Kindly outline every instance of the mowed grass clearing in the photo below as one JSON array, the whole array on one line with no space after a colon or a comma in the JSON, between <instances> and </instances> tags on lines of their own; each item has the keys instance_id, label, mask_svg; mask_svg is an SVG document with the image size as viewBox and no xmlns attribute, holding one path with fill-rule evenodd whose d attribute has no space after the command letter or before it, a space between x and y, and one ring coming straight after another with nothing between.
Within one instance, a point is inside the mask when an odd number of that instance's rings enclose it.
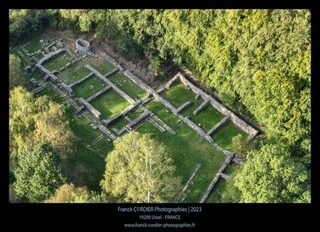
<instances>
[{"instance_id":1,"label":"mowed grass clearing","mask_svg":"<svg viewBox=\"0 0 320 232\"><path fill-rule=\"evenodd\" d=\"M108 77L109 80L119 88L129 95L131 97L135 99L139 99L145 96L146 92L141 88L133 82L123 74L119 71L112 75L113 76Z\"/></svg>"},{"instance_id":2,"label":"mowed grass clearing","mask_svg":"<svg viewBox=\"0 0 320 232\"><path fill-rule=\"evenodd\" d=\"M106 119L116 115L120 113L131 104L122 98L119 94L114 91L110 89L105 93L99 96L98 98L91 102L92 106L96 108L96 109L100 111L102 118Z\"/></svg>"},{"instance_id":3,"label":"mowed grass clearing","mask_svg":"<svg viewBox=\"0 0 320 232\"><path fill-rule=\"evenodd\" d=\"M90 70L84 67L84 65L85 63L81 60L73 64L58 74L59 78L63 80L66 84L70 84L83 78L91 72Z\"/></svg>"},{"instance_id":4,"label":"mowed grass clearing","mask_svg":"<svg viewBox=\"0 0 320 232\"><path fill-rule=\"evenodd\" d=\"M202 128L208 131L215 125L224 118L224 115L219 112L211 105L210 104L207 108L201 111L196 115L193 115L191 118L192 121L199 124L200 123Z\"/></svg>"},{"instance_id":5,"label":"mowed grass clearing","mask_svg":"<svg viewBox=\"0 0 320 232\"><path fill-rule=\"evenodd\" d=\"M173 159L176 167L176 174L182 178L182 184L185 185L197 163L202 165L197 174L193 180L193 184L190 185L187 190L187 197L184 202L191 202L195 203L199 202L202 196L224 161L224 155L218 151L209 143L201 139L199 135L182 122L178 122L178 118L173 114L169 112L166 112L165 107L159 102L153 100L145 105L149 109L170 126L177 133L173 135L168 132L161 132L149 122L144 123L138 130L139 132L151 134L153 138L164 144L167 148L169 153Z\"/></svg>"},{"instance_id":6,"label":"mowed grass clearing","mask_svg":"<svg viewBox=\"0 0 320 232\"><path fill-rule=\"evenodd\" d=\"M104 75L105 74L112 70L115 67L105 59L103 58L97 58L95 59L91 59L88 63L102 74Z\"/></svg>"},{"instance_id":7,"label":"mowed grass clearing","mask_svg":"<svg viewBox=\"0 0 320 232\"><path fill-rule=\"evenodd\" d=\"M231 139L239 134L241 135L241 142L245 142L247 138L247 134L240 129L234 124L230 121L229 120L226 124L219 128L217 130L212 136L213 140L219 145L224 148L227 149L233 150L236 149L233 144Z\"/></svg>"},{"instance_id":8,"label":"mowed grass clearing","mask_svg":"<svg viewBox=\"0 0 320 232\"><path fill-rule=\"evenodd\" d=\"M53 71L58 69L66 65L67 63L72 61L72 57L68 52L64 52L53 59L49 61L47 62L49 63L44 64L44 67L48 69L49 71Z\"/></svg>"},{"instance_id":9,"label":"mowed grass clearing","mask_svg":"<svg viewBox=\"0 0 320 232\"><path fill-rule=\"evenodd\" d=\"M91 77L80 84L74 88L75 95L78 97L82 97L85 99L93 95L107 86L108 85L104 82L98 77L94 75L91 76ZM111 91L110 89L109 91Z\"/></svg>"}]
</instances>

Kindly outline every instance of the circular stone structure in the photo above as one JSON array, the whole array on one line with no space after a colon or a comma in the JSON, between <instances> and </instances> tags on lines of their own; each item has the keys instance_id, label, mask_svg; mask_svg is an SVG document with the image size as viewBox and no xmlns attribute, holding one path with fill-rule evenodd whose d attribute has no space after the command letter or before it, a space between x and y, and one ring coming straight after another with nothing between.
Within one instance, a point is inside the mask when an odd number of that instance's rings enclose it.
<instances>
[{"instance_id":1,"label":"circular stone structure","mask_svg":"<svg viewBox=\"0 0 320 232\"><path fill-rule=\"evenodd\" d=\"M77 39L76 42L76 48L79 52L84 54L89 52L90 48L90 44L89 41L88 41L81 39Z\"/></svg>"}]
</instances>

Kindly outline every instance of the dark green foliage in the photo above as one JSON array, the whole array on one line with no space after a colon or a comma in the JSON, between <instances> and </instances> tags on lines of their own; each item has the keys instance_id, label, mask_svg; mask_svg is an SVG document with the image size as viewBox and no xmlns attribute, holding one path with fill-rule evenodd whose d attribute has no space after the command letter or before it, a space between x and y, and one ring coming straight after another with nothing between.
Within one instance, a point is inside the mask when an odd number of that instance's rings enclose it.
<instances>
[{"instance_id":1,"label":"dark green foliage","mask_svg":"<svg viewBox=\"0 0 320 232\"><path fill-rule=\"evenodd\" d=\"M42 142L38 142L32 145L27 149L23 151L20 157L16 168L14 172L16 180L14 184L14 188L17 195L18 196L23 199L26 199L30 202L39 202L44 200L51 196L54 192L65 180L61 172L61 170L58 156L49 144Z\"/></svg>"}]
</instances>

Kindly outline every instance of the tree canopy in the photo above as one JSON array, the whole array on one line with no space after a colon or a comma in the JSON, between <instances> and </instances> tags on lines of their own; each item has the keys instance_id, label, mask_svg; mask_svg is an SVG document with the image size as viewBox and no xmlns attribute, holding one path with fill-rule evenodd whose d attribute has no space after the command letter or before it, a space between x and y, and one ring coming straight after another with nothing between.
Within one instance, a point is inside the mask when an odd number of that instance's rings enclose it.
<instances>
[{"instance_id":1,"label":"tree canopy","mask_svg":"<svg viewBox=\"0 0 320 232\"><path fill-rule=\"evenodd\" d=\"M58 187L65 181L65 177L63 176L59 162L59 158L56 152L52 149L48 143L40 141L34 144L27 149L23 150L23 151L18 161L17 166L14 171L14 173L16 180L14 184L14 188L17 195L18 196L23 199L26 199L30 202L39 202L46 199L51 196Z\"/></svg>"},{"instance_id":2,"label":"tree canopy","mask_svg":"<svg viewBox=\"0 0 320 232\"><path fill-rule=\"evenodd\" d=\"M131 132L119 138L114 143L115 146L113 151L109 153L106 159L106 169L104 178L101 182L101 186L104 191L126 202L144 203L149 202L157 203L168 202L174 198L180 189L180 178L175 176L175 167L172 160L167 153L163 145L154 140L148 135L135 132Z\"/></svg>"}]
</instances>

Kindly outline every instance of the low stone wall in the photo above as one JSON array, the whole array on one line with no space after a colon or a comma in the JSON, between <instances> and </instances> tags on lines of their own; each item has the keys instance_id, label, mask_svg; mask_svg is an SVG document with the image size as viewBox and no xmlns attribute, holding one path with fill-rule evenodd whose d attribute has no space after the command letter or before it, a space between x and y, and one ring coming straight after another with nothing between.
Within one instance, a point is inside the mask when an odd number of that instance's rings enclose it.
<instances>
[{"instance_id":1,"label":"low stone wall","mask_svg":"<svg viewBox=\"0 0 320 232\"><path fill-rule=\"evenodd\" d=\"M226 116L230 116L231 121L236 125L242 130L247 133L250 137L255 136L258 132L258 130L257 130L247 123L240 118L231 111L224 106L211 96L203 91L185 78L180 72L176 75L179 76L181 81L195 93L200 94L203 99L205 100L209 100L212 106L220 112Z\"/></svg>"},{"instance_id":2,"label":"low stone wall","mask_svg":"<svg viewBox=\"0 0 320 232\"><path fill-rule=\"evenodd\" d=\"M177 113L179 113L192 104L192 102L190 101L188 101L186 102L179 107L177 109Z\"/></svg>"},{"instance_id":3,"label":"low stone wall","mask_svg":"<svg viewBox=\"0 0 320 232\"><path fill-rule=\"evenodd\" d=\"M206 201L210 194L212 190L218 181L221 176L221 172L222 174L223 172L230 163L232 160L234 156L234 154L233 154L226 157L224 162L223 164L214 178L210 184L207 190L201 199L199 203L204 203Z\"/></svg>"},{"instance_id":4,"label":"low stone wall","mask_svg":"<svg viewBox=\"0 0 320 232\"><path fill-rule=\"evenodd\" d=\"M112 75L119 70L117 67L115 68L107 73L107 74L104 75L106 78Z\"/></svg>"},{"instance_id":5,"label":"low stone wall","mask_svg":"<svg viewBox=\"0 0 320 232\"><path fill-rule=\"evenodd\" d=\"M58 85L66 91L69 95L70 96L74 95L73 94L73 89L71 88L66 84L62 82L58 84Z\"/></svg>"},{"instance_id":6,"label":"low stone wall","mask_svg":"<svg viewBox=\"0 0 320 232\"><path fill-rule=\"evenodd\" d=\"M170 88L170 86L180 77L177 75L175 76L168 82L167 83L165 86L166 89Z\"/></svg>"},{"instance_id":7,"label":"low stone wall","mask_svg":"<svg viewBox=\"0 0 320 232\"><path fill-rule=\"evenodd\" d=\"M193 111L193 115L199 114L198 113L202 110L203 110L209 106L210 101L209 100L205 100L200 106ZM199 94L198 96L200 96Z\"/></svg>"},{"instance_id":8,"label":"low stone wall","mask_svg":"<svg viewBox=\"0 0 320 232\"><path fill-rule=\"evenodd\" d=\"M116 120L122 116L123 115L120 114L116 115L108 119L104 120L101 121L106 125L110 124L111 123Z\"/></svg>"},{"instance_id":9,"label":"low stone wall","mask_svg":"<svg viewBox=\"0 0 320 232\"><path fill-rule=\"evenodd\" d=\"M135 100L133 99L120 89L116 86L110 81L104 77L101 73L94 68L88 64L87 64L83 67L85 67L95 74L97 76L106 83L112 87L114 91L115 91L121 96L126 99L126 100L132 104L135 103Z\"/></svg>"},{"instance_id":10,"label":"low stone wall","mask_svg":"<svg viewBox=\"0 0 320 232\"><path fill-rule=\"evenodd\" d=\"M46 55L41 59L39 60L37 64L43 65L48 62L52 59L61 54L62 52L63 54L66 50L64 48L60 48L62 49L59 49L54 52L52 52Z\"/></svg>"},{"instance_id":11,"label":"low stone wall","mask_svg":"<svg viewBox=\"0 0 320 232\"><path fill-rule=\"evenodd\" d=\"M77 81L76 81L69 85L70 88L73 88L77 86L89 78L94 74L92 72L90 73L81 79Z\"/></svg>"},{"instance_id":12,"label":"low stone wall","mask_svg":"<svg viewBox=\"0 0 320 232\"><path fill-rule=\"evenodd\" d=\"M104 93L110 89L111 89L111 86L108 86L103 89L99 91L93 95L86 99L86 101L90 103L90 102L94 100Z\"/></svg>"},{"instance_id":13,"label":"low stone wall","mask_svg":"<svg viewBox=\"0 0 320 232\"><path fill-rule=\"evenodd\" d=\"M131 130L140 123L144 121L144 120L150 116L150 112L146 111L145 112L135 119L127 124L127 127Z\"/></svg>"},{"instance_id":14,"label":"low stone wall","mask_svg":"<svg viewBox=\"0 0 320 232\"><path fill-rule=\"evenodd\" d=\"M168 109L176 115L178 114L177 111L177 109L170 103L160 95L155 92L153 92L153 94L154 98L160 102Z\"/></svg>"},{"instance_id":15,"label":"low stone wall","mask_svg":"<svg viewBox=\"0 0 320 232\"><path fill-rule=\"evenodd\" d=\"M147 92L150 93L154 92L154 90L146 84L132 73L128 70L126 70L122 73L125 75L132 81L143 89Z\"/></svg>"},{"instance_id":16,"label":"low stone wall","mask_svg":"<svg viewBox=\"0 0 320 232\"><path fill-rule=\"evenodd\" d=\"M227 122L230 118L229 116L226 116L214 126L207 132L207 135L211 135L219 128Z\"/></svg>"},{"instance_id":17,"label":"low stone wall","mask_svg":"<svg viewBox=\"0 0 320 232\"><path fill-rule=\"evenodd\" d=\"M97 119L100 119L101 113L96 109L89 103L84 99L82 98L83 97L79 98L80 102L94 115Z\"/></svg>"}]
</instances>

